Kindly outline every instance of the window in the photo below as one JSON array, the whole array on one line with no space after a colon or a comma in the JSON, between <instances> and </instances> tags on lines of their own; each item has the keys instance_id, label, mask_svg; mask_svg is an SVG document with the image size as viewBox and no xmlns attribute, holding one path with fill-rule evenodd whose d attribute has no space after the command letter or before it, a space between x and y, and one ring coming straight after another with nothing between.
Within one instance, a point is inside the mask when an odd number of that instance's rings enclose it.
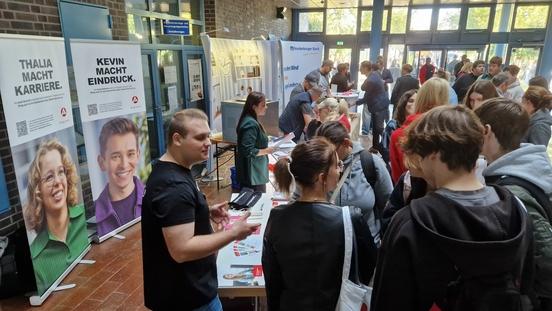
<instances>
[{"instance_id":1,"label":"window","mask_svg":"<svg viewBox=\"0 0 552 311\"><path fill-rule=\"evenodd\" d=\"M487 61L494 56L498 56L502 58L504 63L506 59L506 53L508 48L508 44L489 44L489 52L487 57Z\"/></svg>"},{"instance_id":2,"label":"window","mask_svg":"<svg viewBox=\"0 0 552 311\"><path fill-rule=\"evenodd\" d=\"M412 31L425 31L430 30L431 26L432 16L432 9L412 9L411 12L410 25L409 29Z\"/></svg>"},{"instance_id":3,"label":"window","mask_svg":"<svg viewBox=\"0 0 552 311\"><path fill-rule=\"evenodd\" d=\"M326 34L331 35L335 35L356 34L357 18L357 8L347 8L345 9L327 9L326 18Z\"/></svg>"},{"instance_id":4,"label":"window","mask_svg":"<svg viewBox=\"0 0 552 311\"><path fill-rule=\"evenodd\" d=\"M164 13L167 14L179 16L178 7L178 0L153 0L152 3L152 8L154 12Z\"/></svg>"},{"instance_id":5,"label":"window","mask_svg":"<svg viewBox=\"0 0 552 311\"><path fill-rule=\"evenodd\" d=\"M173 44L180 45L181 43L181 37L183 36L175 35L163 35L162 30L162 20L158 19L151 19L154 21L154 25L153 34L156 42L154 43L161 44Z\"/></svg>"},{"instance_id":6,"label":"window","mask_svg":"<svg viewBox=\"0 0 552 311\"><path fill-rule=\"evenodd\" d=\"M390 33L397 34L404 34L406 30L406 25L408 13L408 8L406 7L393 7L392 10L391 20Z\"/></svg>"},{"instance_id":7,"label":"window","mask_svg":"<svg viewBox=\"0 0 552 311\"><path fill-rule=\"evenodd\" d=\"M518 6L516 10L516 15L514 29L533 29L546 28L549 9L549 5L536 5L532 6Z\"/></svg>"},{"instance_id":8,"label":"window","mask_svg":"<svg viewBox=\"0 0 552 311\"><path fill-rule=\"evenodd\" d=\"M466 26L466 30L481 30L488 29L489 18L490 14L490 7L469 7Z\"/></svg>"},{"instance_id":9,"label":"window","mask_svg":"<svg viewBox=\"0 0 552 311\"><path fill-rule=\"evenodd\" d=\"M365 31L371 31L372 15L372 11L368 10L366 10L361 12L361 26L360 31L364 32ZM383 14L382 27L382 31L387 31L387 26L388 10L384 10Z\"/></svg>"},{"instance_id":10,"label":"window","mask_svg":"<svg viewBox=\"0 0 552 311\"><path fill-rule=\"evenodd\" d=\"M200 0L180 0L180 8L181 10L180 17L184 18L189 19L201 20L201 16L200 9L201 5Z\"/></svg>"},{"instance_id":11,"label":"window","mask_svg":"<svg viewBox=\"0 0 552 311\"><path fill-rule=\"evenodd\" d=\"M496 4L495 16L493 26L493 32L508 32L511 30L511 26L513 18L513 12L514 12L513 8L514 4L510 3L505 4Z\"/></svg>"},{"instance_id":12,"label":"window","mask_svg":"<svg viewBox=\"0 0 552 311\"><path fill-rule=\"evenodd\" d=\"M148 1L146 0L125 0L126 8L131 9L144 10L148 10Z\"/></svg>"},{"instance_id":13,"label":"window","mask_svg":"<svg viewBox=\"0 0 552 311\"><path fill-rule=\"evenodd\" d=\"M137 15L127 14L127 20L129 36L129 41L139 42L144 43L151 43L151 38L150 25L149 18Z\"/></svg>"},{"instance_id":14,"label":"window","mask_svg":"<svg viewBox=\"0 0 552 311\"><path fill-rule=\"evenodd\" d=\"M323 12L299 12L299 32L323 32Z\"/></svg>"},{"instance_id":15,"label":"window","mask_svg":"<svg viewBox=\"0 0 552 311\"><path fill-rule=\"evenodd\" d=\"M442 8L439 10L438 23L437 30L444 31L451 31L459 29L459 24L461 12L461 8Z\"/></svg>"}]
</instances>

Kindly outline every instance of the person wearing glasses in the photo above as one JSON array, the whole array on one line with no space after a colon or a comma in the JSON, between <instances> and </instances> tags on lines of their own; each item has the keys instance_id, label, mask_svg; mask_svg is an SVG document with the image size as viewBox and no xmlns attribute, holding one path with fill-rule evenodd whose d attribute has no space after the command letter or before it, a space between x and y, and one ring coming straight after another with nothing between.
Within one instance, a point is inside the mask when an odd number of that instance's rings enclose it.
<instances>
[{"instance_id":1,"label":"person wearing glasses","mask_svg":"<svg viewBox=\"0 0 552 311\"><path fill-rule=\"evenodd\" d=\"M315 137L314 139L298 144L291 153L291 158L280 157L275 166L275 179L279 190L287 194L293 193L295 185L301 189L301 193L296 200L284 205L279 205L271 210L264 234L262 262L265 278L268 310L335 310L340 291L343 264L344 242L344 227L341 207L328 202L327 193L336 189L343 167L333 144L323 137ZM371 278L372 272L365 263L371 257L369 244L373 243L369 227L359 208L353 207L350 210L356 241L355 250L359 263L357 272L360 280L366 285Z\"/></svg>"},{"instance_id":2,"label":"person wearing glasses","mask_svg":"<svg viewBox=\"0 0 552 311\"><path fill-rule=\"evenodd\" d=\"M253 92L248 95L236 128L237 136L237 155L235 161L236 171L238 180L242 188L245 187L259 191L266 192L266 185L269 181L268 176L268 155L274 152L274 148L268 146L268 138L262 124L258 121L258 117L266 115L267 105L264 94L257 92Z\"/></svg>"},{"instance_id":3,"label":"person wearing glasses","mask_svg":"<svg viewBox=\"0 0 552 311\"><path fill-rule=\"evenodd\" d=\"M37 285L38 294L42 295L55 281L81 254L89 244L86 227L84 204L79 200L78 179L76 168L66 147L55 138L44 142L40 146L28 172L27 203L24 207L24 213L27 230L36 232L36 237L30 244L31 253Z\"/></svg>"}]
</instances>

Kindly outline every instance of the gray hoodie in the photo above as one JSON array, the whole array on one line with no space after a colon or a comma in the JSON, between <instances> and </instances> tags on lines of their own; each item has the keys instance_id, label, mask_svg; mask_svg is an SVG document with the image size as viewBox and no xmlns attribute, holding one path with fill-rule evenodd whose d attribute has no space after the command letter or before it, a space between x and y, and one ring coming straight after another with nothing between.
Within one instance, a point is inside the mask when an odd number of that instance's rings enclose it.
<instances>
[{"instance_id":1,"label":"gray hoodie","mask_svg":"<svg viewBox=\"0 0 552 311\"><path fill-rule=\"evenodd\" d=\"M524 138L522 142L531 143L537 145L549 146L548 145L551 135L552 117L549 110L542 110L538 109L531 117L527 134Z\"/></svg>"},{"instance_id":2,"label":"gray hoodie","mask_svg":"<svg viewBox=\"0 0 552 311\"><path fill-rule=\"evenodd\" d=\"M550 196L552 193L552 167L546 151L546 147L540 145L526 144L521 144L521 147L502 156L487 166L483 173L484 176L498 176L505 175L514 176L529 181L540 188Z\"/></svg>"},{"instance_id":3,"label":"gray hoodie","mask_svg":"<svg viewBox=\"0 0 552 311\"><path fill-rule=\"evenodd\" d=\"M352 153L343 161L345 168L355 159L350 173L344 183L336 200L335 204L339 206L354 206L360 208L365 215L369 215L368 222L372 234L375 238L375 242L379 243L379 232L380 224L376 220L374 216L373 209L375 202L375 194L383 202L387 201L393 189L391 178L383 160L378 156L374 156L374 166L377 172L377 179L375 185L375 189L373 189L365 177L362 167L359 155L364 149L359 142L353 142L353 148Z\"/></svg>"},{"instance_id":4,"label":"gray hoodie","mask_svg":"<svg viewBox=\"0 0 552 311\"><path fill-rule=\"evenodd\" d=\"M523 89L520 85L519 79L516 79L513 83L509 85L507 90L504 94L505 99L506 98L511 99L521 104L521 100L524 94L524 90Z\"/></svg>"}]
</instances>

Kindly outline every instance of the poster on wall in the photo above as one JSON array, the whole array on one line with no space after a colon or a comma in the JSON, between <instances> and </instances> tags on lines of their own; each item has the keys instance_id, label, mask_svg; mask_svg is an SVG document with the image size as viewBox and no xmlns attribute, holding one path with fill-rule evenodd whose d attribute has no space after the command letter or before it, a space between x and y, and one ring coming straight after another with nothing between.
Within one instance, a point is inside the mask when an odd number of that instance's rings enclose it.
<instances>
[{"instance_id":1,"label":"poster on wall","mask_svg":"<svg viewBox=\"0 0 552 311\"><path fill-rule=\"evenodd\" d=\"M303 82L305 76L312 71L320 67L322 61L324 50L324 45L320 42L281 41L283 88L283 99L286 105L289 101L291 92L295 86Z\"/></svg>"},{"instance_id":2,"label":"poster on wall","mask_svg":"<svg viewBox=\"0 0 552 311\"><path fill-rule=\"evenodd\" d=\"M190 86L190 98L191 102L201 100L203 97L203 81L201 63L201 59L188 59L189 82Z\"/></svg>"},{"instance_id":3,"label":"poster on wall","mask_svg":"<svg viewBox=\"0 0 552 311\"><path fill-rule=\"evenodd\" d=\"M90 245L88 238L82 193L77 167L77 155L65 54L64 42L62 38L10 35L1 34L0 39L0 88L17 183L37 286L37 295L30 298L31 305L40 305L86 253Z\"/></svg>"},{"instance_id":4,"label":"poster on wall","mask_svg":"<svg viewBox=\"0 0 552 311\"><path fill-rule=\"evenodd\" d=\"M100 242L115 235L140 220L142 200L145 182L151 170L150 161L144 87L142 72L140 45L128 42L88 40L71 40L71 46L76 86L79 102L92 193L95 217L88 221L96 224L97 233Z\"/></svg>"},{"instance_id":5,"label":"poster on wall","mask_svg":"<svg viewBox=\"0 0 552 311\"><path fill-rule=\"evenodd\" d=\"M254 91L264 92L265 82L262 75L263 67L263 55L256 42L252 40L241 40L210 38L207 36L202 36L202 40L207 62L207 75L209 79L210 95L211 128L218 132L222 131L221 104L222 101L235 99L241 100L245 99L249 92Z\"/></svg>"},{"instance_id":6,"label":"poster on wall","mask_svg":"<svg viewBox=\"0 0 552 311\"><path fill-rule=\"evenodd\" d=\"M9 198L7 188L3 167L1 159L0 160L0 214L4 213L10 210Z\"/></svg>"}]
</instances>

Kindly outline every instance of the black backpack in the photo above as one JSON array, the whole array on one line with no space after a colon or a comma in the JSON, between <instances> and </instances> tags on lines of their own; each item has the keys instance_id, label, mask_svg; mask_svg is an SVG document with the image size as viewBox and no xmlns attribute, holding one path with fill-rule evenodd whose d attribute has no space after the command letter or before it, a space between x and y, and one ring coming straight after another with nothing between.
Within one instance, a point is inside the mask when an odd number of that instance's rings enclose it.
<instances>
[{"instance_id":1,"label":"black backpack","mask_svg":"<svg viewBox=\"0 0 552 311\"><path fill-rule=\"evenodd\" d=\"M461 272L457 280L450 283L447 287L447 294L445 304L443 311L518 311L525 310L524 306L525 304L519 289L518 283L510 272L496 275L489 275L473 277L464 277Z\"/></svg>"},{"instance_id":2,"label":"black backpack","mask_svg":"<svg viewBox=\"0 0 552 311\"><path fill-rule=\"evenodd\" d=\"M375 185L378 177L373 158L375 155L378 156L377 154L374 154L369 150L364 149L360 154L360 158L361 164L365 178L369 183L374 192L375 202L375 208L374 208L377 218L379 213L381 215L386 202L381 202L376 195L375 190Z\"/></svg>"}]
</instances>

